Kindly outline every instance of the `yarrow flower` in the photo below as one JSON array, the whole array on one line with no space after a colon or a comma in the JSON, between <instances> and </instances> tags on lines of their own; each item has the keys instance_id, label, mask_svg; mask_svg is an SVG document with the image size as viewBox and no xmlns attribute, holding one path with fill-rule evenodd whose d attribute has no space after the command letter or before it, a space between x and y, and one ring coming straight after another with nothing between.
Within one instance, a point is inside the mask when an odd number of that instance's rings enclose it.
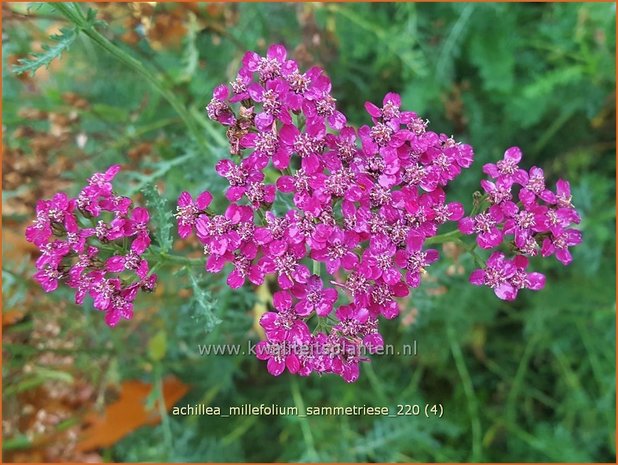
<instances>
[{"instance_id":1,"label":"yarrow flower","mask_svg":"<svg viewBox=\"0 0 618 465\"><path fill-rule=\"evenodd\" d=\"M470 282L475 285L484 285L492 288L497 297L503 300L514 300L517 296L519 290L524 288L534 290L539 290L543 288L545 284L545 276L537 272L526 272L528 261L526 257L519 255L512 260L508 260L502 252L495 252L488 258L485 269L478 269L473 272L470 277Z\"/></svg>"},{"instance_id":2,"label":"yarrow flower","mask_svg":"<svg viewBox=\"0 0 618 465\"><path fill-rule=\"evenodd\" d=\"M502 252L494 251L488 261L485 269L478 269L469 278L474 285L485 285L491 287L499 298L505 300L514 300L519 289L538 290L544 288L545 278L539 273L527 273L528 258L539 255L546 257L553 255L565 266L573 260L569 249L582 241L581 231L572 228L582 220L573 206L569 182L561 179L556 182L556 193L547 188L543 169L534 166L527 171L519 167L522 156L521 150L515 146L506 150L503 160L483 166L483 171L493 179L480 181L485 194L485 201L489 205L486 210L473 216L462 218L459 222L459 230L466 235L475 235L479 247L492 250L507 242L514 254L513 260L508 260Z\"/></svg>"},{"instance_id":3,"label":"yarrow flower","mask_svg":"<svg viewBox=\"0 0 618 465\"><path fill-rule=\"evenodd\" d=\"M463 204L446 200L451 183L474 162L473 147L430 129L428 120L404 108L399 94L388 92L379 104L366 101L367 123L355 129L338 108L330 79L319 66L303 71L282 45L274 44L262 55L248 51L236 76L230 83L217 85L205 110L208 117L226 128L230 158L218 161L214 171L229 184L224 193L226 204L222 214L212 209L213 195L208 190L194 197L188 192L180 193L175 214L179 238L196 237L203 249L206 271L213 274L228 269L227 285L231 288L277 282L272 308L259 319L266 338L257 345L256 354L274 377L286 371L306 377L312 373L340 375L347 383L358 380L361 365L385 344L379 330L380 320L399 316L399 300L418 287L439 254L432 246L463 235L475 236L468 248L480 265L468 279L473 285L490 287L499 299L513 301L521 290L542 290L546 276L529 269L531 256L554 257L565 266L572 261L571 248L581 242L580 217L573 205L569 182L560 179L552 192L541 167L521 168L522 152L517 146L506 150L501 160L482 166L485 175L472 212L465 217ZM152 292L157 280L146 259L151 243L149 211L113 191L113 181L121 167L115 164L102 173L94 173L75 199L62 193L38 202L34 223L26 229L26 238L40 249L34 277L47 293L56 290L61 283L75 289L75 303L82 304L89 295L109 326L133 317L133 304L139 291ZM473 249L477 247L490 256L485 262ZM437 236L442 225L451 225L450 232Z\"/></svg>"},{"instance_id":4,"label":"yarrow flower","mask_svg":"<svg viewBox=\"0 0 618 465\"><path fill-rule=\"evenodd\" d=\"M380 317L393 318L399 314L398 299L420 284L422 274L438 257L438 250L425 248L424 241L436 235L441 225L458 221L463 215L463 205L446 201L444 188L473 162L472 148L444 134L428 131L428 122L403 108L399 94L388 93L380 105L365 103L372 124L355 129L347 125L347 118L338 110L330 79L318 66L303 72L282 45L271 45L265 56L247 51L234 81L216 87L206 112L211 119L226 126L232 159L219 161L215 170L230 184L225 195L229 203L223 216L195 204L187 192L178 201L178 227L182 238L194 230L204 247L207 272L220 272L229 263L228 284L234 289L247 281L259 286L272 274L281 290L275 294L273 311L265 314L260 321L266 336L258 351L258 358L266 360L269 372L276 376L286 370L305 376L313 372L338 374L350 383L358 378L364 351L372 352L384 344L378 329ZM287 199L288 213L278 215L278 199ZM309 331L308 321L318 321L318 329ZM313 349L299 353L300 347Z\"/></svg>"},{"instance_id":5,"label":"yarrow flower","mask_svg":"<svg viewBox=\"0 0 618 465\"><path fill-rule=\"evenodd\" d=\"M113 190L112 181L120 169L120 165L113 165L103 173L94 173L76 198L70 198L64 193L58 193L50 200L40 200L37 204L35 221L25 230L26 239L38 247L41 253L36 262L37 271L33 276L45 292L53 292L62 283L75 290L75 303L82 304L86 296L90 296L96 309L105 313L105 321L110 326L114 326L122 319L131 319L133 315L133 303L140 290L148 292L153 291L157 278L156 274L150 274L149 264L144 255L150 245L150 235L148 231L149 215L144 207L132 207L131 199L116 194Z\"/></svg>"},{"instance_id":6,"label":"yarrow flower","mask_svg":"<svg viewBox=\"0 0 618 465\"><path fill-rule=\"evenodd\" d=\"M270 45L265 56L249 51L243 56L241 68L231 83L217 85L205 110L209 118L225 127L231 158L219 161L214 169L229 185L224 194L227 203L222 214L211 209L213 195L206 190L195 197L183 191L178 199L176 215L179 237L195 236L203 248L206 272L219 273L228 267L227 285L234 290L248 283L261 286L269 279L277 285L272 308L259 319L266 338L256 346L256 354L274 377L286 371L303 376L332 373L351 383L358 379L361 365L385 344L379 329L380 320L399 316L399 300L417 288L440 252L429 247L460 235L475 236L470 248L480 266L469 278L471 284L490 287L499 299L514 300L521 290L541 290L545 284L545 276L529 269L529 256L553 256L566 266L572 259L570 248L582 242L581 232L573 227L581 220L572 202L569 182L560 179L552 192L540 167L520 168L523 155L517 146L507 149L502 160L482 167L489 178L481 181L482 194L467 217L461 203L446 200L450 184L475 160L472 147L429 129L429 121L404 108L399 94L387 93L380 104L366 102L367 123L356 129L348 125L347 117L338 109L330 79L319 66L303 71L282 45ZM89 295L110 326L133 315L133 303L139 291L153 291L157 278L145 257L150 247L149 212L114 192L112 182L120 169L116 164L104 172L94 174L75 199L61 193L38 203L35 222L26 231L26 238L40 249L35 278L48 293L64 283L75 290L75 302L81 304ZM458 228L438 237L440 226L458 223ZM477 246L490 256L485 263L473 249Z\"/></svg>"}]
</instances>

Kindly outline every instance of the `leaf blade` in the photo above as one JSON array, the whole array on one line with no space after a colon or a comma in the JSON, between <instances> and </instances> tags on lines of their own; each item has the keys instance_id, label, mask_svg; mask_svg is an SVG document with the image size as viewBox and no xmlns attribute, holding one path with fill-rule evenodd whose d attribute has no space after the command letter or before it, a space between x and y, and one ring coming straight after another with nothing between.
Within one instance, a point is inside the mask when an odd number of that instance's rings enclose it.
<instances>
[{"instance_id":1,"label":"leaf blade","mask_svg":"<svg viewBox=\"0 0 618 465\"><path fill-rule=\"evenodd\" d=\"M64 51L68 50L78 36L78 29L74 27L72 28L62 28L59 34L55 34L49 37L56 43L53 45L43 45L43 52L33 53L31 58L24 58L19 60L20 64L13 67L13 72L17 74L22 74L28 72L33 76L42 66L49 67L53 60L60 57Z\"/></svg>"}]
</instances>

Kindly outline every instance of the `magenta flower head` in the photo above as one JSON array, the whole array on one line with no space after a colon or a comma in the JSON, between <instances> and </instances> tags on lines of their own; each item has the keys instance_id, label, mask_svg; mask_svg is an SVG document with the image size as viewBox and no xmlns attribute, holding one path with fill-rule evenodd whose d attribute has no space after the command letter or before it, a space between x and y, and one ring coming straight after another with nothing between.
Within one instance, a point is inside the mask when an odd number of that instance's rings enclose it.
<instances>
[{"instance_id":1,"label":"magenta flower head","mask_svg":"<svg viewBox=\"0 0 618 465\"><path fill-rule=\"evenodd\" d=\"M276 342L278 341L269 340L267 341L260 341L255 348L257 358L261 360L266 360L268 372L274 376L280 376L287 368L290 373L295 374L300 370L300 362L298 356L293 349L298 345L286 343L285 341Z\"/></svg>"},{"instance_id":2,"label":"magenta flower head","mask_svg":"<svg viewBox=\"0 0 618 465\"><path fill-rule=\"evenodd\" d=\"M513 300L521 289L539 290L544 284L544 276L529 270L527 256L554 255L565 263L570 259L569 248L581 240L572 224L579 222L568 183L559 180L556 195L547 189L543 171L535 167L527 171L519 167L523 155L517 147L509 148L499 162L482 167L491 178L482 182L483 191L472 213L465 217L463 204L446 199L452 182L474 162L473 148L445 134L431 131L427 120L403 107L400 95L388 92L379 104L366 102L367 123L355 130L337 106L329 76L317 66L304 71L281 44L270 45L264 56L251 50L243 56L241 68L230 84L217 85L206 111L209 118L225 127L231 158L217 162L216 171L230 185L224 193L229 205L222 214L207 209L212 197L205 192L195 202L187 192L178 199L178 233L183 239L194 232L204 248L206 272L218 273L228 268L227 284L232 290L247 284L277 283L272 307L260 320L266 339L259 343L258 358L267 361L268 372L279 377L286 369L291 374L332 373L351 383L359 377L362 364L385 343L378 330L380 320L398 317L400 300L418 286L440 254L429 246L460 234L473 236L481 249L491 251L487 265L473 272L471 283L491 287L500 299ZM44 219L40 231L32 231L32 236L48 234ZM506 246L515 258L508 258L499 248ZM451 228L450 232L438 237L440 228ZM115 259L110 265L118 268L125 263Z\"/></svg>"},{"instance_id":3,"label":"magenta flower head","mask_svg":"<svg viewBox=\"0 0 618 465\"><path fill-rule=\"evenodd\" d=\"M204 246L206 271L217 273L229 266L228 285L233 289L248 283L259 285L272 275L280 290L274 294L274 309L260 319L267 339L261 343L258 357L267 361L269 372L278 376L285 370L307 376L311 372L338 374L350 383L358 378L361 363L368 359L357 352L364 346L374 351L385 343L377 330L379 318L395 318L399 312L398 299L420 284L420 276L438 257L437 251L423 246L425 240L436 235L439 227L462 219L464 206L455 202L447 203L443 188L473 162L472 147L427 130L427 121L402 108L400 95L388 92L381 105L365 104L371 123L355 131L338 108L329 77L317 66L303 72L282 45L271 45L264 56L249 51L244 55L241 68L230 86L217 86L206 112L211 119L227 127L231 154L238 157L218 162L216 172L230 183L225 195L230 204L224 215L210 212L184 192L178 202L178 230L183 239L194 231ZM299 345L323 346L301 353L282 353L282 343L292 341ZM308 323L317 319L326 331L311 335ZM332 314L338 299L347 299L351 302ZM337 347L339 354L324 347Z\"/></svg>"},{"instance_id":4,"label":"magenta flower head","mask_svg":"<svg viewBox=\"0 0 618 465\"><path fill-rule=\"evenodd\" d=\"M270 341L281 342L285 341L302 343L310 338L310 331L301 314L292 309L292 298L290 294L284 291L277 291L273 297L273 302L276 312L267 312L260 318L260 324L264 329Z\"/></svg>"},{"instance_id":5,"label":"magenta flower head","mask_svg":"<svg viewBox=\"0 0 618 465\"><path fill-rule=\"evenodd\" d=\"M140 290L149 292L153 290L156 280L156 274L149 274L149 265L144 256L150 245L150 234L148 230L150 215L144 207L132 207L131 200L114 193L112 182L121 167L115 164L103 173L95 173L76 198L70 198L64 193L57 194L50 200L41 200L37 205L37 218L26 230L26 239L36 245L42 253L36 262L37 270L34 277L46 292L53 292L62 283L75 290L75 302L81 305L88 294L92 299L94 308L105 313L105 321L110 326L115 326L120 320L133 318L133 303ZM80 226L92 222L97 226L91 227ZM125 241L129 246L129 251L124 246Z\"/></svg>"},{"instance_id":6,"label":"magenta flower head","mask_svg":"<svg viewBox=\"0 0 618 465\"><path fill-rule=\"evenodd\" d=\"M515 183L524 184L527 179L527 173L518 166L522 158L522 153L519 147L511 147L505 151L503 159L494 164L490 163L483 166L483 172L492 178L498 181L503 181L509 186Z\"/></svg>"},{"instance_id":7,"label":"magenta flower head","mask_svg":"<svg viewBox=\"0 0 618 465\"><path fill-rule=\"evenodd\" d=\"M195 201L193 199L190 193L186 192L182 192L178 200L176 217L178 224L178 235L183 239L188 237L192 233L198 216L206 211L212 200L212 194L208 190L199 195Z\"/></svg>"},{"instance_id":8,"label":"magenta flower head","mask_svg":"<svg viewBox=\"0 0 618 465\"><path fill-rule=\"evenodd\" d=\"M484 285L492 288L497 297L503 300L514 300L517 296L519 289L541 290L545 285L545 276L537 272L527 272L528 260L522 256L516 256L513 260L509 260L500 252L495 252L488 258L486 268L475 270L470 277L470 282L475 285Z\"/></svg>"},{"instance_id":9,"label":"magenta flower head","mask_svg":"<svg viewBox=\"0 0 618 465\"><path fill-rule=\"evenodd\" d=\"M504 217L502 211L495 205L489 208L487 212L480 213L473 217L462 218L459 222L459 229L462 233L467 235L472 234L476 234L476 239L478 246L484 249L491 249L496 247L502 243L503 239L503 232L498 226Z\"/></svg>"},{"instance_id":10,"label":"magenta flower head","mask_svg":"<svg viewBox=\"0 0 618 465\"><path fill-rule=\"evenodd\" d=\"M512 285L511 280L516 272L516 268L514 264L505 258L504 254L498 252L494 252L487 261L487 265L485 269L478 269L473 272L470 277L470 282L475 285L484 285L489 287L493 290L497 297L503 300L515 300L517 293L517 289Z\"/></svg>"},{"instance_id":11,"label":"magenta flower head","mask_svg":"<svg viewBox=\"0 0 618 465\"><path fill-rule=\"evenodd\" d=\"M421 275L429 265L438 260L439 256L439 252L434 249L423 250L423 237L411 232L408 239L406 248L397 250L394 259L401 269L406 270L405 281L409 287L415 288L419 286L421 281Z\"/></svg>"},{"instance_id":12,"label":"magenta flower head","mask_svg":"<svg viewBox=\"0 0 618 465\"><path fill-rule=\"evenodd\" d=\"M504 300L513 300L520 289L540 290L545 286L545 277L539 273L526 271L529 257L540 255L547 257L553 255L566 266L573 260L569 248L582 242L582 233L572 226L580 222L580 217L573 206L570 185L566 180L558 180L555 193L546 187L545 174L541 168L533 167L528 171L521 169L518 163L523 159L520 148L512 147L505 152L503 159L494 164L486 164L483 169L494 181L482 180L481 185L485 193L485 199L489 206L486 210L474 216L460 219L459 230L465 234L475 234L478 245L485 249L496 249L505 243L515 254L511 261L501 252L494 251L488 260L486 268L476 270L469 279L474 285L486 285L492 288L498 297Z\"/></svg>"},{"instance_id":13,"label":"magenta flower head","mask_svg":"<svg viewBox=\"0 0 618 465\"><path fill-rule=\"evenodd\" d=\"M295 313L303 317L308 317L314 313L320 317L326 317L331 313L334 304L338 297L337 291L333 288L324 288L324 284L318 275L312 275L307 280L306 284L297 284L292 289L292 294L298 299L298 303L294 307Z\"/></svg>"},{"instance_id":14,"label":"magenta flower head","mask_svg":"<svg viewBox=\"0 0 618 465\"><path fill-rule=\"evenodd\" d=\"M480 263L468 280L474 285L490 287L499 299L513 301L522 290L542 290L546 276L529 269L534 261L553 256L565 266L573 260L572 248L582 242L581 219L573 203L570 183L560 178L553 192L548 181L552 174L537 166L522 168L523 152L517 147L510 147L497 162L483 165L485 175L470 212L466 215L462 203L448 201L454 180L475 161L473 148L449 135L432 131L427 120L403 107L401 96L393 92L365 104L365 124L352 128L333 94L331 78L318 66L303 71L282 44L271 44L263 55L250 50L243 55L240 70L231 82L216 86L206 107L206 116L224 128L231 157L219 161L213 169L227 184L221 200L226 203L220 213L212 210L213 195L208 190L194 197L187 191L179 195L176 211L178 234L182 240L194 234L204 253L204 270L209 273L226 272L226 283L231 289L268 283L276 286L272 307L259 319L266 338L257 345L257 354L271 374L334 374L351 383L359 378L362 364L385 344L378 327L383 319L394 319L400 314L400 301L421 284L440 254L430 246L455 240ZM133 317L134 303L140 291L152 292L157 280L148 260L151 255L150 212L114 191L113 183L121 167L115 164L102 173L94 173L75 199L61 192L36 204L36 218L25 232L26 239L40 250L34 278L47 293L65 285L75 290L75 302L81 305L88 297L110 327Z\"/></svg>"},{"instance_id":15,"label":"magenta flower head","mask_svg":"<svg viewBox=\"0 0 618 465\"><path fill-rule=\"evenodd\" d=\"M52 228L54 225L57 230L63 228L67 229L72 229L75 223L72 213L75 208L75 200L70 198L64 193L58 193L50 200L41 200L37 202L36 211L36 219L31 226L27 227L25 235L27 240L39 247L48 243L54 232Z\"/></svg>"}]
</instances>

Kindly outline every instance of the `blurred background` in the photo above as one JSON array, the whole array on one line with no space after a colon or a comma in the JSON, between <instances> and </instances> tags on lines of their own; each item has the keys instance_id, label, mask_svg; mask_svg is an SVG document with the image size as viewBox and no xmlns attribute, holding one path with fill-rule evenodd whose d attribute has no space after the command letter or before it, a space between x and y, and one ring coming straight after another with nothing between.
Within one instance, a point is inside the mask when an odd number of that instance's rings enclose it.
<instances>
[{"instance_id":1,"label":"blurred background","mask_svg":"<svg viewBox=\"0 0 618 465\"><path fill-rule=\"evenodd\" d=\"M610 3L510 4L167 4L147 3L81 4L84 31L100 31L103 48L51 5L2 3L3 23L3 230L3 461L258 461L396 462L401 461L549 461L615 461L615 5ZM302 66L323 65L331 78L338 103L354 125L367 123L363 101L380 102L386 91L400 92L405 106L429 119L433 130L453 135L475 147L476 163L450 187L449 197L470 204L485 162L501 158L505 149L516 144L525 152L523 166L542 165L552 183L561 176L571 181L574 202L583 217L584 243L575 249L573 265L565 268L552 258L533 263L549 277L544 292L522 292L514 304L498 301L490 290L466 284L474 263L453 245L445 245L440 263L432 266L424 285L402 304L402 317L383 324L386 341L398 347L417 341L416 357L378 356L362 367L360 380L351 386L335 376L302 378L269 376L263 363L249 356L200 356L197 344L258 342L260 335L256 321L269 305L273 285L230 291L225 285L225 274L209 277L199 268L171 267L162 272L156 294L138 298L135 318L110 329L90 304L76 307L66 289L47 296L32 279L34 251L23 238L24 227L33 219L35 202L60 190L75 194L90 174L118 162L124 167L116 189L154 206L163 222L181 190L222 192L225 186L213 170L216 160L227 156L224 129L211 125L203 112L215 85L232 79L246 50L264 51L273 42L284 43ZM183 417L165 413L160 398L169 406L201 403L222 409L243 404L305 406L381 406L443 404L443 418L348 416L301 418L293 416ZM197 243L177 240L175 253L200 256ZM142 197L156 185L164 200ZM14 73L20 62L23 70L36 73Z\"/></svg>"}]
</instances>

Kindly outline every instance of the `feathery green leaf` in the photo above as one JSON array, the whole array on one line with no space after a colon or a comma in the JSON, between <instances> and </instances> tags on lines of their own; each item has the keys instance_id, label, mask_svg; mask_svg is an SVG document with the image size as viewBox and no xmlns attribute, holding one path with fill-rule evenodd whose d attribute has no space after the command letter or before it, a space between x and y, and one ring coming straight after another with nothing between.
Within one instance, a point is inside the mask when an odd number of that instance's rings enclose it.
<instances>
[{"instance_id":1,"label":"feathery green leaf","mask_svg":"<svg viewBox=\"0 0 618 465\"><path fill-rule=\"evenodd\" d=\"M53 45L43 45L43 52L33 53L32 57L19 60L20 64L14 67L13 71L18 74L29 72L33 75L37 70L43 66L48 67L54 59L59 58L73 43L78 35L78 29L74 27L72 28L62 28L59 34L55 34L49 37L56 43Z\"/></svg>"}]
</instances>

